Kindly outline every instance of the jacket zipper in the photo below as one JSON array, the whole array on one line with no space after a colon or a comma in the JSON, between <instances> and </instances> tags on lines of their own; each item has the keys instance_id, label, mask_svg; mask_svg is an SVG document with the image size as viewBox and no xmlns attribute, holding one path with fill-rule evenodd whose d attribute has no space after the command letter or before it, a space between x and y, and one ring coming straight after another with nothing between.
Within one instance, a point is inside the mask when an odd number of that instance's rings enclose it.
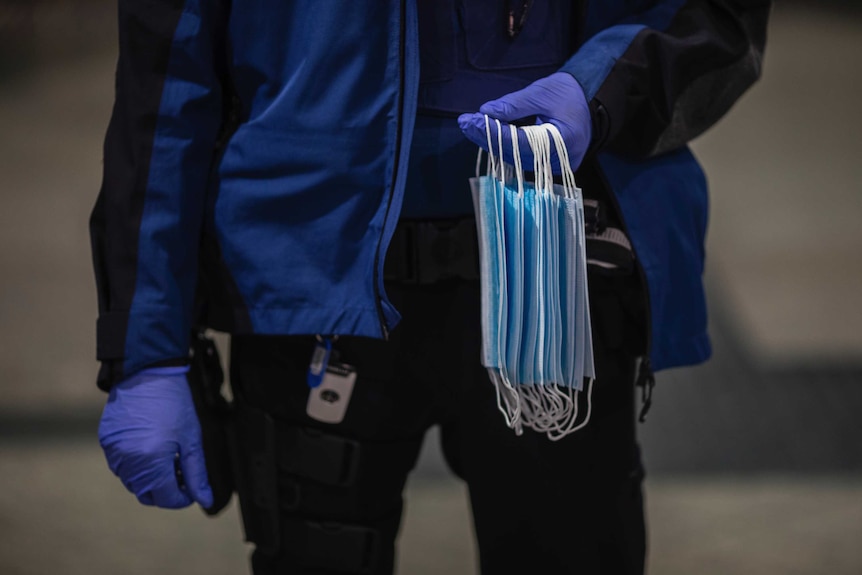
<instances>
[{"instance_id":1,"label":"jacket zipper","mask_svg":"<svg viewBox=\"0 0 862 575\"><path fill-rule=\"evenodd\" d=\"M400 4L400 13L399 24L400 28L399 57L398 123L396 133L396 140L391 187L387 199L387 203L380 235L377 246L374 262L374 287L376 308L381 329L381 333L384 340L389 340L389 330L383 309L378 276L381 254L381 249L394 193L396 188L402 143L402 139L405 81L405 70L406 0L402 0Z\"/></svg>"},{"instance_id":2,"label":"jacket zipper","mask_svg":"<svg viewBox=\"0 0 862 575\"><path fill-rule=\"evenodd\" d=\"M636 387L641 387L642 397L642 405L638 418L640 422L644 422L647 414L652 404L652 394L655 383L654 374L651 367L650 357L652 346L652 323L650 294L646 275L635 247L632 242L632 249L635 259L635 266L638 272L641 283L643 287L646 324L646 349L645 354L638 368L638 374L636 380ZM604 188L612 203L621 223L623 230L627 237L632 238L618 200L605 176L603 167L597 161L597 172Z\"/></svg>"}]
</instances>

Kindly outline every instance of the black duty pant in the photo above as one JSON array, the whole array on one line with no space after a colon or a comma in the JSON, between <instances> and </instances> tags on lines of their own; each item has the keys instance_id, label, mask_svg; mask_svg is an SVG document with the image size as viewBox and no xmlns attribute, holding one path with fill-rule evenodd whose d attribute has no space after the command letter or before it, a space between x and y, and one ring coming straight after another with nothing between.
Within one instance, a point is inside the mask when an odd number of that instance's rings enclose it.
<instances>
[{"instance_id":1,"label":"black duty pant","mask_svg":"<svg viewBox=\"0 0 862 575\"><path fill-rule=\"evenodd\" d=\"M256 575L275 573L392 573L394 560L394 543L402 511L402 489L418 455L425 432L434 424L441 425L443 450L450 468L468 484L483 574L643 574L645 532L641 486L643 475L635 434L634 373L636 360L630 335L636 328L621 302L628 296L630 279L590 278L597 373L590 424L558 443L528 430L520 437L506 427L484 368L480 365L479 290L477 281L451 280L424 286L389 285L387 294L404 317L388 341L343 337L335 345L343 362L357 367L358 378L344 422L336 425L322 424L306 416L308 388L305 382L315 339L307 337L237 336L232 341L232 379L237 403L251 414L239 436L244 458L238 475L247 536L258 544L252 560Z\"/></svg>"}]
</instances>

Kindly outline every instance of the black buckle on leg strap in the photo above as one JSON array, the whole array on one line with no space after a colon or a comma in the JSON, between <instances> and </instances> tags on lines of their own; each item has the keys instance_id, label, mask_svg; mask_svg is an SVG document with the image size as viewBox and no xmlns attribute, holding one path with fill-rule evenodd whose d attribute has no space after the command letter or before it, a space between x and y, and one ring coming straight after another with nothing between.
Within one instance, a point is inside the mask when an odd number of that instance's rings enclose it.
<instances>
[{"instance_id":1,"label":"black buckle on leg strap","mask_svg":"<svg viewBox=\"0 0 862 575\"><path fill-rule=\"evenodd\" d=\"M380 551L380 537L377 530L361 526L332 523L310 522L289 519L284 521L283 530L283 548L287 554L297 557L304 567L308 568L349 573L372 573L376 567Z\"/></svg>"},{"instance_id":2,"label":"black buckle on leg strap","mask_svg":"<svg viewBox=\"0 0 862 575\"><path fill-rule=\"evenodd\" d=\"M348 486L354 483L358 472L360 459L360 446L358 442L311 429L282 426L278 431L278 456L279 468L287 473L334 486Z\"/></svg>"}]
</instances>

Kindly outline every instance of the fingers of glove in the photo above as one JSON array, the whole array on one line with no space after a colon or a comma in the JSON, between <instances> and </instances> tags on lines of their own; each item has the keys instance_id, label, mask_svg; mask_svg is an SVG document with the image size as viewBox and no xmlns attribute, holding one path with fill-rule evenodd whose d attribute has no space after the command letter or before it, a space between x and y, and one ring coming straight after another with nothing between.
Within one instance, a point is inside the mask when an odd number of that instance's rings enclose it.
<instances>
[{"instance_id":1,"label":"fingers of glove","mask_svg":"<svg viewBox=\"0 0 862 575\"><path fill-rule=\"evenodd\" d=\"M193 502L190 496L183 492L178 484L174 465L177 450L170 447L150 451L145 453L126 451L113 445L106 449L107 457L112 470L120 479L126 489L135 495L142 504L167 508L179 508L188 506Z\"/></svg>"},{"instance_id":2,"label":"fingers of glove","mask_svg":"<svg viewBox=\"0 0 862 575\"><path fill-rule=\"evenodd\" d=\"M483 104L479 109L480 113L509 123L528 118L536 117L538 123L545 122L553 123L559 130L565 142L571 167L577 169L590 145L592 134L592 121L590 109L582 87L572 75L561 71L536 81L524 88ZM479 136L484 140L484 123L473 120L474 125L469 138L480 145ZM559 161L553 157L554 172L559 173Z\"/></svg>"},{"instance_id":3,"label":"fingers of glove","mask_svg":"<svg viewBox=\"0 0 862 575\"><path fill-rule=\"evenodd\" d=\"M489 151L485 117L482 113L462 114L458 120L463 133L471 141L486 151ZM523 169L532 172L534 159L526 134L522 130L518 130L518 138L520 155ZM504 161L509 164L514 164L514 155L509 124L501 122L502 143L503 157ZM500 147L498 143L498 131L495 120L490 117L490 126L492 154L498 155ZM555 147L551 145L551 161L554 173L560 173L560 166ZM559 123L554 122L559 128Z\"/></svg>"},{"instance_id":4,"label":"fingers of glove","mask_svg":"<svg viewBox=\"0 0 862 575\"><path fill-rule=\"evenodd\" d=\"M212 507L213 503L213 494L208 479L204 454L202 447L198 444L185 450L181 457L180 463L185 483L186 491L191 498L204 508Z\"/></svg>"},{"instance_id":5,"label":"fingers of glove","mask_svg":"<svg viewBox=\"0 0 862 575\"><path fill-rule=\"evenodd\" d=\"M497 155L499 154L498 129L494 118L489 118L492 149L489 151L485 115L481 113L462 114L458 119L460 128L467 138L485 150ZM513 163L513 151L509 123L501 122L500 129L502 133L503 155L506 162ZM519 143L522 160L526 162L527 157L532 163L532 156L526 136L523 132L519 132Z\"/></svg>"},{"instance_id":6,"label":"fingers of glove","mask_svg":"<svg viewBox=\"0 0 862 575\"><path fill-rule=\"evenodd\" d=\"M475 113L469 114L461 114L458 119L459 126L466 138L487 152L488 151L488 142L486 132L485 120L482 114Z\"/></svg>"},{"instance_id":7,"label":"fingers of glove","mask_svg":"<svg viewBox=\"0 0 862 575\"><path fill-rule=\"evenodd\" d=\"M174 508L191 505L191 497L180 489L175 473L174 458L184 445L201 445L200 429L184 371L170 372L152 370L139 373L113 387L103 412L99 427L99 436L109 467L130 491L136 494L142 503ZM206 503L206 491L201 494L201 499Z\"/></svg>"},{"instance_id":8,"label":"fingers of glove","mask_svg":"<svg viewBox=\"0 0 862 575\"><path fill-rule=\"evenodd\" d=\"M172 466L170 475L162 474L157 482L151 486L146 490L136 494L140 502L145 505L150 505L168 509L178 509L187 507L194 502L192 498L189 494L181 490Z\"/></svg>"},{"instance_id":9,"label":"fingers of glove","mask_svg":"<svg viewBox=\"0 0 862 575\"><path fill-rule=\"evenodd\" d=\"M533 85L519 91L508 94L498 99L487 102L479 108L479 112L504 121L511 122L533 116L550 114L547 98L542 97Z\"/></svg>"},{"instance_id":10,"label":"fingers of glove","mask_svg":"<svg viewBox=\"0 0 862 575\"><path fill-rule=\"evenodd\" d=\"M103 425L100 425L99 438L107 463L112 472L122 480L127 486L133 478L140 476L149 470L157 469L171 459L176 451L176 442L155 438L148 428L140 426L118 427L109 431L111 424L106 425L103 417Z\"/></svg>"},{"instance_id":11,"label":"fingers of glove","mask_svg":"<svg viewBox=\"0 0 862 575\"><path fill-rule=\"evenodd\" d=\"M576 124L589 120L589 109L583 89L574 77L567 73L559 72L533 82L525 88L505 95L495 100L487 102L480 107L479 112L510 122L520 119L535 116L553 117L566 124Z\"/></svg>"}]
</instances>

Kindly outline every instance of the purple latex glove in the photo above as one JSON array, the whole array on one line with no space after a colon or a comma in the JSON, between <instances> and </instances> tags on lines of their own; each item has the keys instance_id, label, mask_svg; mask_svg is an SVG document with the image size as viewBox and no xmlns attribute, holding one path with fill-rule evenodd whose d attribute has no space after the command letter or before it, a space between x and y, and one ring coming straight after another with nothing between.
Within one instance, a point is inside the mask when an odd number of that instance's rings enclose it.
<instances>
[{"instance_id":1,"label":"purple latex glove","mask_svg":"<svg viewBox=\"0 0 862 575\"><path fill-rule=\"evenodd\" d=\"M558 72L534 82L525 88L484 104L480 108L478 113L460 115L458 119L460 127L467 138L487 151L488 147L484 114L503 123L503 151L505 162L512 164L513 158L510 131L507 123L533 116L537 117L537 123L551 123L558 128L565 142L572 170L577 170L590 144L592 128L590 109L581 85L568 73ZM533 159L526 136L520 132L519 141L521 157L525 169L532 170ZM493 153L498 154L496 122L491 122L491 134L494 147ZM560 173L559 161L552 142L552 161L555 173Z\"/></svg>"},{"instance_id":2,"label":"purple latex glove","mask_svg":"<svg viewBox=\"0 0 862 575\"><path fill-rule=\"evenodd\" d=\"M213 506L213 496L207 477L200 426L186 378L187 367L149 368L132 376L112 388L100 422L98 434L110 468L130 492L134 493L142 504L168 508L183 508L196 502L205 508ZM182 472L184 486L178 483L177 468Z\"/></svg>"}]
</instances>

